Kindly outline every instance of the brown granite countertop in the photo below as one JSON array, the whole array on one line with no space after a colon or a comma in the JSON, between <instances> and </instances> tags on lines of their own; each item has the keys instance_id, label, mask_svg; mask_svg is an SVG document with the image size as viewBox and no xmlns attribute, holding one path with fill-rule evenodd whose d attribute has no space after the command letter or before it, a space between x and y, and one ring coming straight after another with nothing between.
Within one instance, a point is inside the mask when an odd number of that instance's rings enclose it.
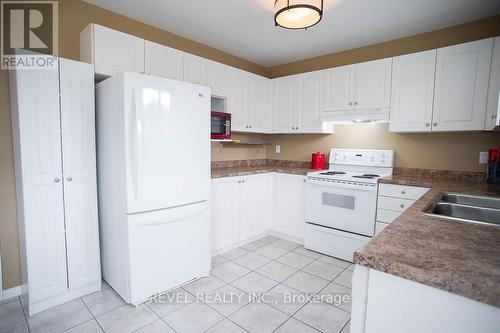
<instances>
[{"instance_id":1,"label":"brown granite countertop","mask_svg":"<svg viewBox=\"0 0 500 333\"><path fill-rule=\"evenodd\" d=\"M316 171L311 169L299 167L281 166L277 166L261 165L259 166L240 166L232 167L212 168L211 173L212 179L216 178L229 177L241 176L257 174L273 172L301 175L306 175L307 172Z\"/></svg>"},{"instance_id":2,"label":"brown granite countertop","mask_svg":"<svg viewBox=\"0 0 500 333\"><path fill-rule=\"evenodd\" d=\"M430 187L428 192L372 240L354 254L354 263L417 282L498 307L500 307L500 228L440 219L427 216L422 211L442 192L456 192L500 197L500 186L457 181L456 179L440 179L420 177L395 176L379 179L381 183Z\"/></svg>"}]
</instances>

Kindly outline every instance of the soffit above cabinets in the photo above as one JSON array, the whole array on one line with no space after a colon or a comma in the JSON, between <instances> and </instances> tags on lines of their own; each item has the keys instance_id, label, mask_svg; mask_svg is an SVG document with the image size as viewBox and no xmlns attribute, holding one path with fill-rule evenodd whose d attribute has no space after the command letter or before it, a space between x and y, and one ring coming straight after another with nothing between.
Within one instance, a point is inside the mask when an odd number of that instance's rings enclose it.
<instances>
[{"instance_id":1,"label":"soffit above cabinets","mask_svg":"<svg viewBox=\"0 0 500 333\"><path fill-rule=\"evenodd\" d=\"M240 1L218 0L188 0L150 0L146 1L126 0L84 0L90 3L170 32L207 45L267 67L378 43L473 21L500 13L500 2L496 0L383 0L376 1L356 0L324 0L325 10L323 19L319 24L307 30L291 31L275 27L273 19L273 0L250 0Z\"/></svg>"}]
</instances>

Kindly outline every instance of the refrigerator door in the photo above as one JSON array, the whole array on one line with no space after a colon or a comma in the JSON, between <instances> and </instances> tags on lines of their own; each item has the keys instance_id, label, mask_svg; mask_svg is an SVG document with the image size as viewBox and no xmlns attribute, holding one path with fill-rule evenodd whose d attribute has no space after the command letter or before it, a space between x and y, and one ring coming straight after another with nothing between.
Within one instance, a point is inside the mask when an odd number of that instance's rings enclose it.
<instances>
[{"instance_id":1,"label":"refrigerator door","mask_svg":"<svg viewBox=\"0 0 500 333\"><path fill-rule=\"evenodd\" d=\"M125 140L127 165L127 212L134 213L163 209L208 200L210 179L210 88L184 82L140 74L124 73Z\"/></svg>"},{"instance_id":2,"label":"refrigerator door","mask_svg":"<svg viewBox=\"0 0 500 333\"><path fill-rule=\"evenodd\" d=\"M150 296L160 292L166 291L186 283L193 279L208 276L211 264L210 237L210 218L209 201L180 207L151 212L128 215L128 232L130 243L130 295L121 295L127 302L136 305L147 300Z\"/></svg>"}]
</instances>

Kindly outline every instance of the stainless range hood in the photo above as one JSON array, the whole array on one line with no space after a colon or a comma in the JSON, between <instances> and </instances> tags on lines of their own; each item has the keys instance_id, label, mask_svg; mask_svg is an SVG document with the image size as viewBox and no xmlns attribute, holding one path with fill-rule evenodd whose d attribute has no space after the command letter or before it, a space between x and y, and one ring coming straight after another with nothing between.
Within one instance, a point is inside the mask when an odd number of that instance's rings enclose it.
<instances>
[{"instance_id":1,"label":"stainless range hood","mask_svg":"<svg viewBox=\"0 0 500 333\"><path fill-rule=\"evenodd\" d=\"M334 111L324 111L321 116L323 121L330 121L334 123L354 123L383 122L389 122L389 108L377 108L379 109L356 110Z\"/></svg>"}]
</instances>

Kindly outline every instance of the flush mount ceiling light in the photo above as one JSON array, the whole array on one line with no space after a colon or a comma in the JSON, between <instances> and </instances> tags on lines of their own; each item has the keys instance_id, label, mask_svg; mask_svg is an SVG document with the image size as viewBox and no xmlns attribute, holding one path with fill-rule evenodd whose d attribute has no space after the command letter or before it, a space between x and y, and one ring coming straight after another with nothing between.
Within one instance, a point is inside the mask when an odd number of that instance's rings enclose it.
<instances>
[{"instance_id":1,"label":"flush mount ceiling light","mask_svg":"<svg viewBox=\"0 0 500 333\"><path fill-rule=\"evenodd\" d=\"M321 20L323 12L323 0L276 0L274 6L274 14L275 25L278 26L289 29L306 29L316 24Z\"/></svg>"}]
</instances>

